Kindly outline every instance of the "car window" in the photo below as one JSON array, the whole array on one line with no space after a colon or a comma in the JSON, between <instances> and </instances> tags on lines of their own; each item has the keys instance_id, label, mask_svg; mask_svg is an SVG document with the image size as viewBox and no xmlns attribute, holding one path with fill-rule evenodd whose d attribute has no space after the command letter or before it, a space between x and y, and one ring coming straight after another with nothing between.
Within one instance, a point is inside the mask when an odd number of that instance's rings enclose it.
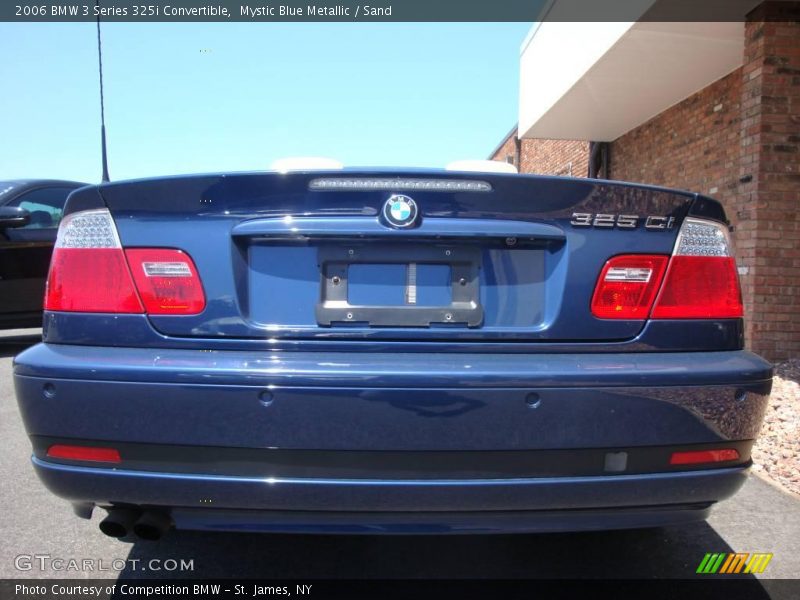
<instances>
[{"instance_id":1,"label":"car window","mask_svg":"<svg viewBox=\"0 0 800 600\"><path fill-rule=\"evenodd\" d=\"M2 203L4 197L8 195L13 191L17 189L18 185L11 181L0 181L0 203Z\"/></svg>"},{"instance_id":2,"label":"car window","mask_svg":"<svg viewBox=\"0 0 800 600\"><path fill-rule=\"evenodd\" d=\"M52 187L33 190L9 202L8 206L16 206L28 210L31 214L30 223L24 227L30 229L44 229L57 227L61 219L65 202L67 197L74 188Z\"/></svg>"}]
</instances>

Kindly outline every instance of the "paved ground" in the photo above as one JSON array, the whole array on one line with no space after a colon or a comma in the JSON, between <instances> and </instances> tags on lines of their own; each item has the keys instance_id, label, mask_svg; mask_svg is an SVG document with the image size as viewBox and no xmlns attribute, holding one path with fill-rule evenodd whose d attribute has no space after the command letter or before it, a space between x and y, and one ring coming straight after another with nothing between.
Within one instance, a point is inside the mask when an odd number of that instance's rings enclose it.
<instances>
[{"instance_id":1,"label":"paved ground","mask_svg":"<svg viewBox=\"0 0 800 600\"><path fill-rule=\"evenodd\" d=\"M0 522L3 542L0 546L0 577L116 577L118 572L80 573L57 571L53 569L21 571L14 566L19 555L49 555L53 558L102 559L108 569L114 559L139 559L143 565L152 558L193 560L195 576L214 577L328 578L485 577L511 578L530 577L690 577L705 552L774 552L774 557L761 582L776 597L768 578L795 578L800 572L800 501L753 476L738 495L717 507L708 523L640 531L512 536L406 537L313 536L173 533L159 542L125 543L103 536L97 528L101 511L97 511L91 522L74 517L66 503L50 495L36 479L29 464L29 448L13 394L11 375L12 356L37 340L35 336L0 332L0 438L4 442L0 462ZM168 573L136 571L126 566L124 575L158 577Z\"/></svg>"}]
</instances>

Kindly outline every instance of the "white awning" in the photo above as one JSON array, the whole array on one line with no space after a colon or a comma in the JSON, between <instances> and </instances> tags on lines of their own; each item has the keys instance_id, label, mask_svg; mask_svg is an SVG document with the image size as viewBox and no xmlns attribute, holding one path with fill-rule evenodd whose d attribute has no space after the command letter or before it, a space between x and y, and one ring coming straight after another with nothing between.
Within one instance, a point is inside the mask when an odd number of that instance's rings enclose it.
<instances>
[{"instance_id":1,"label":"white awning","mask_svg":"<svg viewBox=\"0 0 800 600\"><path fill-rule=\"evenodd\" d=\"M612 141L737 68L743 63L744 22L562 22L546 20L534 27L521 49L520 76L519 136L525 138L575 139L597 141ZM751 0L729 0L742 2L743 14L759 2ZM551 18L559 4L568 4L569 0L556 0L546 18ZM641 0L643 11L658 3L651 0Z\"/></svg>"}]
</instances>

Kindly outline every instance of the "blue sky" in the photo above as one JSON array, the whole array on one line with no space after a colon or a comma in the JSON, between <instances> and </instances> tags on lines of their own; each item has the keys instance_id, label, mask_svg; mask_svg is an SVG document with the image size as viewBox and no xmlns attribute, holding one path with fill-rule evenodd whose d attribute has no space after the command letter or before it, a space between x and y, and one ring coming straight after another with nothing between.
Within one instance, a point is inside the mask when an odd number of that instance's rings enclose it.
<instances>
[{"instance_id":1,"label":"blue sky","mask_svg":"<svg viewBox=\"0 0 800 600\"><path fill-rule=\"evenodd\" d=\"M485 157L517 121L519 47L531 24L522 23L492 24L252 24L248 23L168 24L107 23L103 25L103 51L110 172L112 180L179 173L266 169L274 159L287 156L331 156L349 165L443 166L450 160ZM0 24L0 76L4 89L0 96L0 178L52 177L94 182L100 177L98 83L94 24L5 24Z\"/></svg>"}]
</instances>

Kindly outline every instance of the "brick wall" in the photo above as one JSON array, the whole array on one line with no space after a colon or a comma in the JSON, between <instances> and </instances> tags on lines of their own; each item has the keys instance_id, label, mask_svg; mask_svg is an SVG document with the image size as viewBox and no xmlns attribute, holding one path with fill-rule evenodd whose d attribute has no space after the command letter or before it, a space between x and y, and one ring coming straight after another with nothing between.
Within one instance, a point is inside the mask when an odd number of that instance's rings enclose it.
<instances>
[{"instance_id":1,"label":"brick wall","mask_svg":"<svg viewBox=\"0 0 800 600\"><path fill-rule=\"evenodd\" d=\"M746 321L746 340L749 347L773 361L800 355L800 169L800 2L767 2L751 12L745 25L743 66L609 144L609 178L656 184L702 192L721 201L735 229L734 239L741 278ZM521 141L520 172L566 175L570 161L574 176L587 176L589 142L533 139Z\"/></svg>"},{"instance_id":2,"label":"brick wall","mask_svg":"<svg viewBox=\"0 0 800 600\"><path fill-rule=\"evenodd\" d=\"M613 179L641 182L702 192L723 201L734 197L738 194L741 115L742 72L740 68L624 135L610 144L610 174Z\"/></svg>"},{"instance_id":3,"label":"brick wall","mask_svg":"<svg viewBox=\"0 0 800 600\"><path fill-rule=\"evenodd\" d=\"M521 173L528 173L582 177L586 177L588 173L589 142L577 140L525 139L519 141L519 156L514 163ZM508 156L516 156L517 133L516 129L493 153L490 159L505 162Z\"/></svg>"},{"instance_id":4,"label":"brick wall","mask_svg":"<svg viewBox=\"0 0 800 600\"><path fill-rule=\"evenodd\" d=\"M737 234L740 260L752 268L744 280L744 293L749 305L749 332L752 348L768 357L777 359L800 355L800 182L800 2L766 2L750 14L746 23L743 73L740 175L744 181L734 205L738 213L740 228Z\"/></svg>"},{"instance_id":5,"label":"brick wall","mask_svg":"<svg viewBox=\"0 0 800 600\"><path fill-rule=\"evenodd\" d=\"M507 162L515 165L521 173L523 171L519 167L518 144L517 135L517 131L515 128L504 140L491 156L491 160L496 160L502 162Z\"/></svg>"},{"instance_id":6,"label":"brick wall","mask_svg":"<svg viewBox=\"0 0 800 600\"><path fill-rule=\"evenodd\" d=\"M588 177L589 142L574 140L523 139L521 143L520 172L579 177Z\"/></svg>"}]
</instances>

